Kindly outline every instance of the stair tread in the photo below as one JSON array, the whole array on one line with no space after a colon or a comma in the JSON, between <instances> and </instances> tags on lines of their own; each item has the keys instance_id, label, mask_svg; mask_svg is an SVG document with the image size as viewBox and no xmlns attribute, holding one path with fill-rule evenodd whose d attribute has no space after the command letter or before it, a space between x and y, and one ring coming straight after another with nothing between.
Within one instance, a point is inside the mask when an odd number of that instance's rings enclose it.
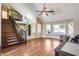
<instances>
[{"instance_id":1,"label":"stair tread","mask_svg":"<svg viewBox=\"0 0 79 59\"><path fill-rule=\"evenodd\" d=\"M3 33L7 34L8 33L14 33L14 31L9 31L11 30L7 31L3 31Z\"/></svg>"},{"instance_id":2,"label":"stair tread","mask_svg":"<svg viewBox=\"0 0 79 59\"><path fill-rule=\"evenodd\" d=\"M14 36L16 34L3 34L6 36Z\"/></svg>"},{"instance_id":3,"label":"stair tread","mask_svg":"<svg viewBox=\"0 0 79 59\"><path fill-rule=\"evenodd\" d=\"M8 43L8 45L17 44L19 42L10 42L12 43Z\"/></svg>"},{"instance_id":4,"label":"stair tread","mask_svg":"<svg viewBox=\"0 0 79 59\"><path fill-rule=\"evenodd\" d=\"M17 39L17 37L8 37L8 39Z\"/></svg>"},{"instance_id":5,"label":"stair tread","mask_svg":"<svg viewBox=\"0 0 79 59\"><path fill-rule=\"evenodd\" d=\"M7 40L7 42L13 42L18 40L16 39L12 39L14 40Z\"/></svg>"}]
</instances>

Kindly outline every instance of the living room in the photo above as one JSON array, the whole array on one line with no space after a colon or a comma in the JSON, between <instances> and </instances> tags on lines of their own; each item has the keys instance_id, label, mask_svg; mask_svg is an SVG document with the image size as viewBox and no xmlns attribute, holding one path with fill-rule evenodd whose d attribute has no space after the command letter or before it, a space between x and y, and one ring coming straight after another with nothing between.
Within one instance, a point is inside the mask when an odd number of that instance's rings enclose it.
<instances>
[{"instance_id":1,"label":"living room","mask_svg":"<svg viewBox=\"0 0 79 59\"><path fill-rule=\"evenodd\" d=\"M63 3L1 3L1 19L2 31L1 48L1 53L2 51L1 55L8 56L6 55L11 56L9 55L14 56L21 56L19 55L24 56L70 56L74 55L77 56L79 55L78 51L79 43L78 45L79 41L79 16L78 18L79 12L79 4L73 3L75 4L71 3L65 3L67 4ZM76 47L75 48L75 49L72 48ZM10 36L11 35L13 36ZM18 44L19 43L21 44ZM16 52L18 53L15 53Z\"/></svg>"}]
</instances>

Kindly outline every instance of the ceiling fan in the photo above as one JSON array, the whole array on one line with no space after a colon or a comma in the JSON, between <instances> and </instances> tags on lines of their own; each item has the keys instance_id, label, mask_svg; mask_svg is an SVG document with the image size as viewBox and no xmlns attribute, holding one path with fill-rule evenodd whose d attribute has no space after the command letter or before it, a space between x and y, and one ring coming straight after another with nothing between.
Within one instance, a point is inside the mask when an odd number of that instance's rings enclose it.
<instances>
[{"instance_id":1,"label":"ceiling fan","mask_svg":"<svg viewBox=\"0 0 79 59\"><path fill-rule=\"evenodd\" d=\"M54 11L52 10L47 10L47 8L44 2L44 6L42 11L37 11L35 12L40 12L39 16L40 15L44 14L44 15L48 16L48 13L54 13Z\"/></svg>"}]
</instances>

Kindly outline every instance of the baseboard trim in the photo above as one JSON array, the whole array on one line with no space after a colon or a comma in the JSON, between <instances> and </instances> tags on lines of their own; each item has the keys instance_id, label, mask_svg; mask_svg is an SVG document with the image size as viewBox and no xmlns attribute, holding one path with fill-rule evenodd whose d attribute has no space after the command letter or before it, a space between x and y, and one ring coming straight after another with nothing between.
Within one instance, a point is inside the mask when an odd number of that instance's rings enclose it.
<instances>
[{"instance_id":1,"label":"baseboard trim","mask_svg":"<svg viewBox=\"0 0 79 59\"><path fill-rule=\"evenodd\" d=\"M26 40L29 41L36 39L57 39L59 38L47 37L39 37L37 38L33 38Z\"/></svg>"},{"instance_id":2,"label":"baseboard trim","mask_svg":"<svg viewBox=\"0 0 79 59\"><path fill-rule=\"evenodd\" d=\"M44 39L41 37L37 37L39 38L33 38L26 40L28 41L36 39Z\"/></svg>"}]
</instances>

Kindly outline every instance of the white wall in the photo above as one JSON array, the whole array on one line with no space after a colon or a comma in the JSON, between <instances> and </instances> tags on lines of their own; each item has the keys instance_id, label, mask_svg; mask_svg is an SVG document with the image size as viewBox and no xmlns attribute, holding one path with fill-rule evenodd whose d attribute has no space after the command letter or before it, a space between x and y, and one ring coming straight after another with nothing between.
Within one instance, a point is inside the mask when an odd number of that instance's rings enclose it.
<instances>
[{"instance_id":1,"label":"white wall","mask_svg":"<svg viewBox=\"0 0 79 59\"><path fill-rule=\"evenodd\" d=\"M78 34L79 34L79 19L75 19L74 21L73 19L73 28L74 36Z\"/></svg>"},{"instance_id":2,"label":"white wall","mask_svg":"<svg viewBox=\"0 0 79 59\"><path fill-rule=\"evenodd\" d=\"M27 36L27 40L31 40L30 39L42 37L42 22L38 19L37 19L36 23L31 24L31 36ZM38 29L38 24L40 24L41 26L40 30L41 32L39 34Z\"/></svg>"}]
</instances>

